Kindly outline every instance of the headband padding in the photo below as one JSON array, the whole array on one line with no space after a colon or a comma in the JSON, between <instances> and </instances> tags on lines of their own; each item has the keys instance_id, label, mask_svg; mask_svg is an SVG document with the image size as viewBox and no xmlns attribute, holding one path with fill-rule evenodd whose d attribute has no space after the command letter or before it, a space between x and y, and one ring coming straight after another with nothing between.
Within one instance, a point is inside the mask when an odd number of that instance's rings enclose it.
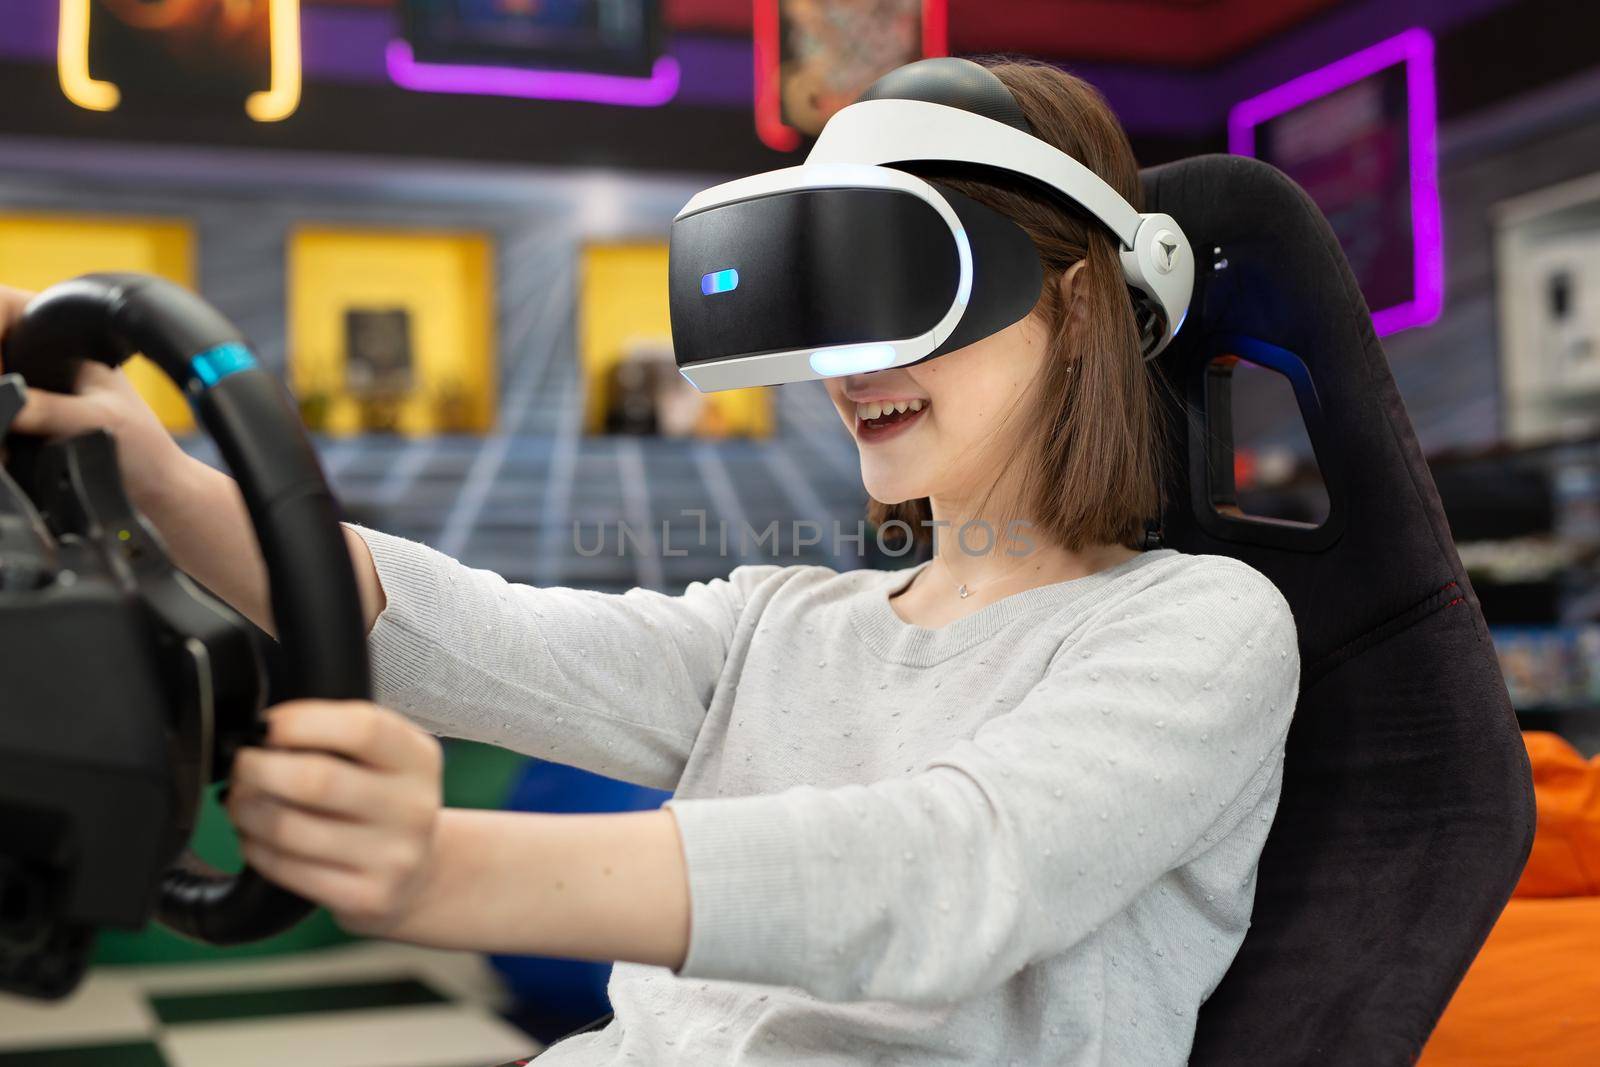
<instances>
[{"instance_id":1,"label":"headband padding","mask_svg":"<svg viewBox=\"0 0 1600 1067\"><path fill-rule=\"evenodd\" d=\"M886 99L917 100L957 108L1000 122L1032 136L1033 131L1016 100L1004 83L989 69L969 60L952 57L923 59L895 69L876 81L859 97L859 101Z\"/></svg>"}]
</instances>

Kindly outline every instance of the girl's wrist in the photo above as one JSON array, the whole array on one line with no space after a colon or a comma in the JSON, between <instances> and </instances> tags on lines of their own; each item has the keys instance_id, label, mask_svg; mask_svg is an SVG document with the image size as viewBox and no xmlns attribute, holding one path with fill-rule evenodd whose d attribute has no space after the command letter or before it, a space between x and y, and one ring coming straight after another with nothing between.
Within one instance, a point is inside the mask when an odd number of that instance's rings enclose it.
<instances>
[{"instance_id":1,"label":"girl's wrist","mask_svg":"<svg viewBox=\"0 0 1600 1067\"><path fill-rule=\"evenodd\" d=\"M434 820L429 848L415 875L403 906L378 928L359 929L352 932L431 947L455 950L498 951L504 947L497 944L480 945L472 933L470 910L474 905L469 895L475 887L481 891L479 881L461 869L471 858L470 848L465 855L459 845L459 812L441 808Z\"/></svg>"},{"instance_id":2,"label":"girl's wrist","mask_svg":"<svg viewBox=\"0 0 1600 1067\"><path fill-rule=\"evenodd\" d=\"M145 477L126 481L131 503L159 529L194 508L215 489L215 479L227 479L224 475L184 452L174 443L171 454L147 468Z\"/></svg>"}]
</instances>

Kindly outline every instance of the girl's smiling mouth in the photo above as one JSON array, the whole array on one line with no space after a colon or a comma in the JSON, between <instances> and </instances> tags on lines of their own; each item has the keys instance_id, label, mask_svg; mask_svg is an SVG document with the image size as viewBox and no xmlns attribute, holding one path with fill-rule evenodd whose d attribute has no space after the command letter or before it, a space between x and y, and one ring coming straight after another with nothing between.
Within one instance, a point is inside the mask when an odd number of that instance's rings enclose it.
<instances>
[{"instance_id":1,"label":"girl's smiling mouth","mask_svg":"<svg viewBox=\"0 0 1600 1067\"><path fill-rule=\"evenodd\" d=\"M860 442L879 442L903 432L921 419L931 403L923 398L887 398L882 399L855 403L855 435Z\"/></svg>"}]
</instances>

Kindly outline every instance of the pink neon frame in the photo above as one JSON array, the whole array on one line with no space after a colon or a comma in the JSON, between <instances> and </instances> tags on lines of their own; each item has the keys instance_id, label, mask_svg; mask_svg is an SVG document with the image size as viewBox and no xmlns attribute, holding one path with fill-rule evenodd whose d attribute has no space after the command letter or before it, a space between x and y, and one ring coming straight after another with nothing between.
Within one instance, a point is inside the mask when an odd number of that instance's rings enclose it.
<instances>
[{"instance_id":1,"label":"pink neon frame","mask_svg":"<svg viewBox=\"0 0 1600 1067\"><path fill-rule=\"evenodd\" d=\"M664 105L674 98L680 85L680 68L677 60L668 56L658 57L648 78L581 72L528 69L509 67L430 63L417 61L410 43L397 38L388 44L385 57L388 74L395 84L414 91L581 101L624 106L652 107Z\"/></svg>"},{"instance_id":2,"label":"pink neon frame","mask_svg":"<svg viewBox=\"0 0 1600 1067\"><path fill-rule=\"evenodd\" d=\"M1413 234L1414 278L1412 300L1372 312L1375 330L1380 336L1437 321L1443 306L1443 245L1438 180L1436 92L1433 39L1426 29L1414 28L1234 105L1229 114L1229 148L1235 154L1255 156L1255 128L1269 119L1345 87L1399 62L1406 65L1408 140Z\"/></svg>"},{"instance_id":3,"label":"pink neon frame","mask_svg":"<svg viewBox=\"0 0 1600 1067\"><path fill-rule=\"evenodd\" d=\"M755 122L757 133L763 143L777 151L792 151L800 145L801 133L782 121L779 76L779 0L754 0L753 19L753 42L755 89ZM922 59L948 55L948 0L922 0Z\"/></svg>"}]
</instances>

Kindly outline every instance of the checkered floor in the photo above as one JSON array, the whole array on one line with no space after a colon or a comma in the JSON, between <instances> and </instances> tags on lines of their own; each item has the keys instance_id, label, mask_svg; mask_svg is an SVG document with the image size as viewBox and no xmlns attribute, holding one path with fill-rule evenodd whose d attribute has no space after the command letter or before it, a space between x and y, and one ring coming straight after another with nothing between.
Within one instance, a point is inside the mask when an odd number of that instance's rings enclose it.
<instances>
[{"instance_id":1,"label":"checkered floor","mask_svg":"<svg viewBox=\"0 0 1600 1067\"><path fill-rule=\"evenodd\" d=\"M214 964L97 968L75 994L60 1003L46 1004L0 995L0 1067L475 1067L487 1067L534 1054L539 1043L497 1016L502 991L480 957L389 944L365 943L282 957Z\"/></svg>"}]
</instances>

